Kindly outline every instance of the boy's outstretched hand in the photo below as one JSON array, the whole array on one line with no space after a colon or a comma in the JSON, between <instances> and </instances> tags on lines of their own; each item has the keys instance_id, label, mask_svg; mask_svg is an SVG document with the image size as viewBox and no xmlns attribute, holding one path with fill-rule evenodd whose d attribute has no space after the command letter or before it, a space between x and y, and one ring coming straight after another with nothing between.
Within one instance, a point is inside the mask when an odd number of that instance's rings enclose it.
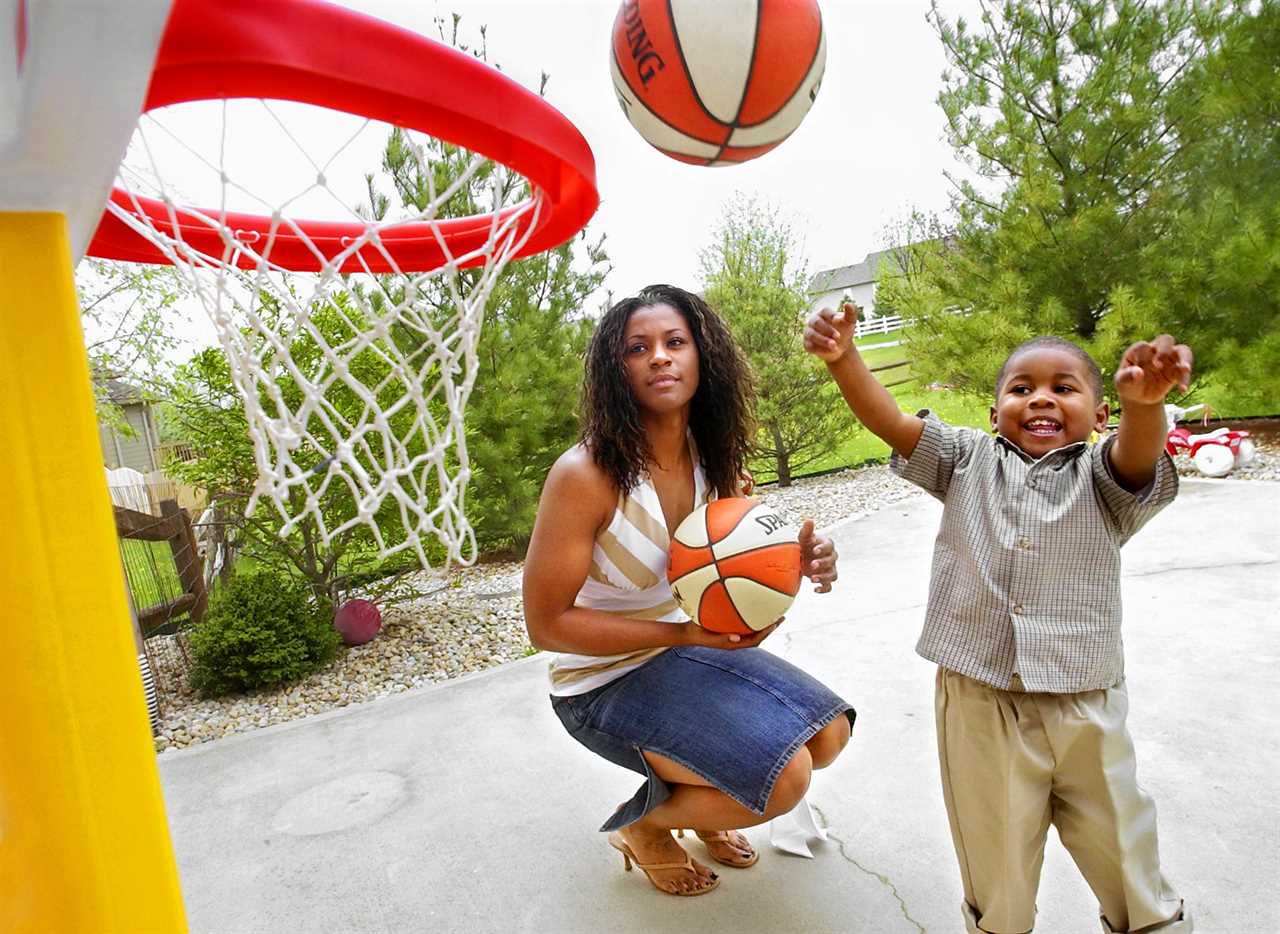
<instances>
[{"instance_id":1,"label":"boy's outstretched hand","mask_svg":"<svg viewBox=\"0 0 1280 934\"><path fill-rule=\"evenodd\" d=\"M1175 385L1186 391L1190 380L1193 357L1188 346L1175 343L1174 338L1166 334L1153 340L1135 343L1126 350L1116 371L1115 384L1121 404L1121 415L1116 439L1109 451L1109 461L1116 479L1123 488L1135 493L1145 488L1156 474L1156 468L1165 446L1168 428L1162 404Z\"/></svg>"},{"instance_id":2,"label":"boy's outstretched hand","mask_svg":"<svg viewBox=\"0 0 1280 934\"><path fill-rule=\"evenodd\" d=\"M814 313L808 318L803 334L803 341L806 351L828 362L837 362L852 345L855 326L860 314L860 308L846 301L837 312L829 308L824 308Z\"/></svg>"},{"instance_id":3,"label":"boy's outstretched hand","mask_svg":"<svg viewBox=\"0 0 1280 934\"><path fill-rule=\"evenodd\" d=\"M837 556L833 541L828 537L815 535L813 520L807 519L803 522L799 535L799 541L801 552L801 573L818 585L814 591L821 593L830 592L832 583L839 577L836 566Z\"/></svg>"},{"instance_id":4,"label":"boy's outstretched hand","mask_svg":"<svg viewBox=\"0 0 1280 934\"><path fill-rule=\"evenodd\" d=\"M1161 404L1175 385L1185 394L1189 387L1193 360L1192 352L1186 345L1176 344L1172 336L1164 334L1151 341L1143 341L1133 344L1125 351L1115 376L1116 391L1122 403L1139 404Z\"/></svg>"}]
</instances>

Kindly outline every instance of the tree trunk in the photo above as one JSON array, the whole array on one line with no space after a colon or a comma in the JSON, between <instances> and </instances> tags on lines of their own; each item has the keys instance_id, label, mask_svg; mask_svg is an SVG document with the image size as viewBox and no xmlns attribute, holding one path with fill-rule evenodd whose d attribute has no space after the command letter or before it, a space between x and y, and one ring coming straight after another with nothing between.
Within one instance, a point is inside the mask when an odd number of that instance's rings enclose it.
<instances>
[{"instance_id":1,"label":"tree trunk","mask_svg":"<svg viewBox=\"0 0 1280 934\"><path fill-rule=\"evenodd\" d=\"M768 427L773 440L775 453L776 471L778 478L778 485L785 488L791 486L790 456L791 452L788 448L777 424L772 422Z\"/></svg>"},{"instance_id":2,"label":"tree trunk","mask_svg":"<svg viewBox=\"0 0 1280 934\"><path fill-rule=\"evenodd\" d=\"M233 533L235 526L233 525L234 515L222 502L214 499L215 509L212 517L214 533L211 540L211 550L215 550L221 545L223 556L223 564L219 571L219 583L225 585L232 579L233 568L238 550L238 538ZM208 560L214 560L212 554Z\"/></svg>"}]
</instances>

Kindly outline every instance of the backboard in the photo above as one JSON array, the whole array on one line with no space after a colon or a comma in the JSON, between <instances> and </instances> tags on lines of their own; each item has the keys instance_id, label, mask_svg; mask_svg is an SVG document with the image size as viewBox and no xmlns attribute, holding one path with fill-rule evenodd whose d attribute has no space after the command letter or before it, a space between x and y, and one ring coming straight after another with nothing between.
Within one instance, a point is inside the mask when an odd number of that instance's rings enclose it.
<instances>
[{"instance_id":1,"label":"backboard","mask_svg":"<svg viewBox=\"0 0 1280 934\"><path fill-rule=\"evenodd\" d=\"M48 211L66 214L73 263L83 254L99 222L121 160L137 124L170 8L170 0L0 0L0 211Z\"/></svg>"}]
</instances>

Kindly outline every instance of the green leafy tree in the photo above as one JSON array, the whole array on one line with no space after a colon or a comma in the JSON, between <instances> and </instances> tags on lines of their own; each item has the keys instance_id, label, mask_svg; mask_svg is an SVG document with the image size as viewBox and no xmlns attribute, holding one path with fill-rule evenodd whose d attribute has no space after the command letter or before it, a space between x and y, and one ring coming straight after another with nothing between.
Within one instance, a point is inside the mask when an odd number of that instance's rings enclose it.
<instances>
[{"instance_id":1,"label":"green leafy tree","mask_svg":"<svg viewBox=\"0 0 1280 934\"><path fill-rule=\"evenodd\" d=\"M801 339L807 306L807 272L799 256L794 231L780 219L777 209L740 195L724 211L709 246L700 253L706 300L725 317L751 364L756 377L758 401L757 468L775 473L781 486L789 486L795 471L835 450L849 426L834 386L819 361L804 352Z\"/></svg>"},{"instance_id":2,"label":"green leafy tree","mask_svg":"<svg viewBox=\"0 0 1280 934\"><path fill-rule=\"evenodd\" d=\"M304 579L318 601L335 605L343 592L377 574L383 567L373 535L366 526L356 525L325 543L314 517L303 518L289 536L277 534L282 520L272 503L260 502L251 514L244 514L257 473L245 412L225 356L216 348L206 348L176 369L167 390L164 414L172 434L190 448L192 460L171 463L166 469L176 480L207 490L218 508L220 520L231 527L237 550L257 563ZM310 308L310 322L328 345L338 345L364 327L361 313L342 299ZM334 481L319 500L325 527L336 530L355 514L356 504L348 486ZM311 378L326 365L318 342L307 331L298 331L288 344L288 355L298 369ZM348 361L349 370L367 386L380 385L391 370L387 358L373 350L366 350ZM365 403L348 387L336 384L325 393L328 405L350 424L359 422ZM390 545L403 540L404 534L394 503L385 501L375 519ZM410 431L411 412L401 411L390 418L392 434L408 441L411 455L421 451L422 441ZM283 403L296 412L303 394L291 376L280 374L276 380ZM323 471L320 453L305 446L293 453L295 463L305 471ZM276 300L263 294L257 311L267 318L284 314ZM401 390L393 381L386 386L377 402L386 412ZM260 339L257 352L268 366L275 351ZM291 506L293 515L301 515L300 492ZM263 397L264 406L274 415L271 399ZM367 470L375 466L366 459Z\"/></svg>"},{"instance_id":3,"label":"green leafy tree","mask_svg":"<svg viewBox=\"0 0 1280 934\"><path fill-rule=\"evenodd\" d=\"M153 397L160 391L171 366L170 357L180 344L172 326L179 302L190 292L172 267L109 262L86 258L76 268L76 284L90 366L93 376L98 421L128 435L134 431L123 418L120 408L110 401L106 379L124 379Z\"/></svg>"},{"instance_id":4,"label":"green leafy tree","mask_svg":"<svg viewBox=\"0 0 1280 934\"><path fill-rule=\"evenodd\" d=\"M1138 0L1063 0L1053 3L983 0L979 27L945 19L935 3L930 19L949 59L939 103L947 116L949 138L971 173L954 179L953 226L943 233L918 224L909 239L917 270L889 288L893 304L918 322L907 334L913 363L930 378L985 394L1008 346L1036 333L1062 333L1091 348L1103 366L1112 365L1128 341L1167 329L1188 340L1219 340L1197 325L1196 304L1157 285L1170 280L1171 266L1190 276L1204 253L1194 251L1188 223L1192 182L1201 152L1224 129L1221 117L1207 103L1206 92L1218 82L1200 76L1219 53L1232 28L1250 18L1249 4L1222 0L1145 3Z\"/></svg>"}]
</instances>

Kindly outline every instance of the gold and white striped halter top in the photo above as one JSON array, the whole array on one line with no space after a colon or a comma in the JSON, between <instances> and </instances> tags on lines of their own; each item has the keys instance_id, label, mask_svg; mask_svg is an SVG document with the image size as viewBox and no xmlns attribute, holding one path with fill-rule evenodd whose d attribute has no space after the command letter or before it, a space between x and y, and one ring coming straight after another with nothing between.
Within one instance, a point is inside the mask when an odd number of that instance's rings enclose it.
<instances>
[{"instance_id":1,"label":"gold and white striped halter top","mask_svg":"<svg viewBox=\"0 0 1280 934\"><path fill-rule=\"evenodd\" d=\"M629 495L620 494L612 520L596 537L589 574L575 601L575 605L626 617L680 623L689 619L676 603L667 580L669 537L656 489L646 471ZM591 656L562 653L553 656L550 664L551 694L563 696L581 694L613 681L665 650L660 647L612 656ZM694 508L706 503L708 496L707 481L695 449L694 454Z\"/></svg>"}]
</instances>

